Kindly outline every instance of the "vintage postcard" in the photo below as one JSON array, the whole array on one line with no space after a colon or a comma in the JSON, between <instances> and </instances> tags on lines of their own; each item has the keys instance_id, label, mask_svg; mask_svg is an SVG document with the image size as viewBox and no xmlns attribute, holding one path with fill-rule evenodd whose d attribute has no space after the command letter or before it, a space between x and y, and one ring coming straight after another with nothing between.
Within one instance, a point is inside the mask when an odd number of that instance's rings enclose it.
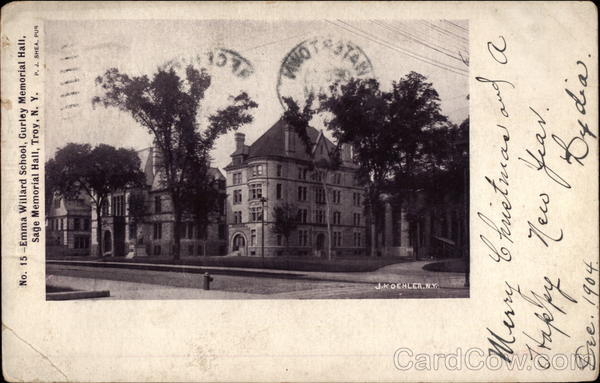
<instances>
[{"instance_id":1,"label":"vintage postcard","mask_svg":"<svg viewBox=\"0 0 600 383\"><path fill-rule=\"evenodd\" d=\"M598 43L597 8L590 2L287 2L15 2L2 7L2 367L5 380L53 382L345 381L591 381L598 377L599 334Z\"/></svg>"}]
</instances>

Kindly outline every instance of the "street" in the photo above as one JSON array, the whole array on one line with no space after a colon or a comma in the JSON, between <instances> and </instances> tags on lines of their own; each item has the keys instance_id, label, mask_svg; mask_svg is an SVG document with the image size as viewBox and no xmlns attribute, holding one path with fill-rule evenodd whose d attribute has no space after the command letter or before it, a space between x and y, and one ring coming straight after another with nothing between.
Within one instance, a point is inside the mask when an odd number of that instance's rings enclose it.
<instances>
[{"instance_id":1,"label":"street","mask_svg":"<svg viewBox=\"0 0 600 383\"><path fill-rule=\"evenodd\" d=\"M47 263L47 285L69 288L75 290L110 290L110 297L100 299L320 299L347 298L351 299L372 298L468 298L468 289L464 287L464 274L426 271L421 267L428 262L410 262L390 265L371 272L318 272L233 268L199 268L198 272L163 271L132 269L123 267L107 269L103 267ZM202 289L204 270L211 272L212 280L209 291Z\"/></svg>"}]
</instances>

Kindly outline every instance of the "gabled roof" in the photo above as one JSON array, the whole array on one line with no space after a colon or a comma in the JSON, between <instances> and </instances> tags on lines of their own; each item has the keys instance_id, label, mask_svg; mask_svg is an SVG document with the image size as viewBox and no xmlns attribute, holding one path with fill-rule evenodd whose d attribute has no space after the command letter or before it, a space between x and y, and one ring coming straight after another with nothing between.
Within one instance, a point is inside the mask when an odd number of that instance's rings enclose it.
<instances>
[{"instance_id":1,"label":"gabled roof","mask_svg":"<svg viewBox=\"0 0 600 383\"><path fill-rule=\"evenodd\" d=\"M222 173L218 168L212 167L208 169L208 174L214 178L214 179L224 181L226 179Z\"/></svg>"},{"instance_id":2,"label":"gabled roof","mask_svg":"<svg viewBox=\"0 0 600 383\"><path fill-rule=\"evenodd\" d=\"M141 162L141 169L144 173L146 178L146 185L152 185L154 181L153 164L153 152L154 148L150 147L136 151Z\"/></svg>"},{"instance_id":3,"label":"gabled roof","mask_svg":"<svg viewBox=\"0 0 600 383\"><path fill-rule=\"evenodd\" d=\"M156 167L155 162L159 156L156 155L157 147L150 147L136 151L141 161L141 169L144 173L146 178L146 185L150 186L152 190L162 189L163 187L159 173L160 173L160 169ZM209 167L208 174L218 180L225 180L225 178L219 169L214 167Z\"/></svg>"},{"instance_id":4,"label":"gabled roof","mask_svg":"<svg viewBox=\"0 0 600 383\"><path fill-rule=\"evenodd\" d=\"M290 129L290 134L294 135L292 142L294 146L289 153L285 153L285 137L284 133L287 123L280 119L249 147L248 159L267 156L276 156L304 160L310 160L303 143L299 136ZM317 129L309 126L308 131L309 137L314 145L321 134ZM335 145L324 136L322 136L330 151Z\"/></svg>"}]
</instances>

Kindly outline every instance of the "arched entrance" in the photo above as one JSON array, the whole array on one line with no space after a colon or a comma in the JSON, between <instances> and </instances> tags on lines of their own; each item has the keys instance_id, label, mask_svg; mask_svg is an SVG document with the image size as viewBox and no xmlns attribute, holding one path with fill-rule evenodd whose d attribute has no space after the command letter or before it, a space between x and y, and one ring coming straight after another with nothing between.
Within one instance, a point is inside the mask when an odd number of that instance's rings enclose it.
<instances>
[{"instance_id":1,"label":"arched entrance","mask_svg":"<svg viewBox=\"0 0 600 383\"><path fill-rule=\"evenodd\" d=\"M244 256L246 255L246 240L243 234L239 233L238 233L233 236L232 243L232 251L235 252L239 252L239 255Z\"/></svg>"},{"instance_id":2,"label":"arched entrance","mask_svg":"<svg viewBox=\"0 0 600 383\"><path fill-rule=\"evenodd\" d=\"M108 253L112 252L112 243L111 232L107 230L104 234L103 247L103 251L104 253Z\"/></svg>"}]
</instances>

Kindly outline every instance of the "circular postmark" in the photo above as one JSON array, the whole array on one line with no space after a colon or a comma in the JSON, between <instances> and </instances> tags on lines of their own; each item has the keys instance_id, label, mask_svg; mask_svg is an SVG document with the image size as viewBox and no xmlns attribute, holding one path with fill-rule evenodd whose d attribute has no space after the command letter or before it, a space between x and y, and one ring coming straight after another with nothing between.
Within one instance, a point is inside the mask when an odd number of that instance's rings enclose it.
<instances>
[{"instance_id":1,"label":"circular postmark","mask_svg":"<svg viewBox=\"0 0 600 383\"><path fill-rule=\"evenodd\" d=\"M213 48L203 54L199 54L189 58L180 58L168 61L163 67L172 67L177 69L181 69L190 64L210 70L213 75L217 71L223 71L241 79L247 79L253 74L255 70L251 62L233 50L224 48Z\"/></svg>"},{"instance_id":2,"label":"circular postmark","mask_svg":"<svg viewBox=\"0 0 600 383\"><path fill-rule=\"evenodd\" d=\"M279 73L277 85L277 94L281 105L285 108L284 97L289 97L300 101L305 99L311 94L316 95L326 93L330 85L339 81L343 82L355 78L365 78L373 76L373 68L370 60L359 46L348 40L340 38L324 37L317 37L303 41L294 47L285 57L282 62Z\"/></svg>"}]
</instances>

